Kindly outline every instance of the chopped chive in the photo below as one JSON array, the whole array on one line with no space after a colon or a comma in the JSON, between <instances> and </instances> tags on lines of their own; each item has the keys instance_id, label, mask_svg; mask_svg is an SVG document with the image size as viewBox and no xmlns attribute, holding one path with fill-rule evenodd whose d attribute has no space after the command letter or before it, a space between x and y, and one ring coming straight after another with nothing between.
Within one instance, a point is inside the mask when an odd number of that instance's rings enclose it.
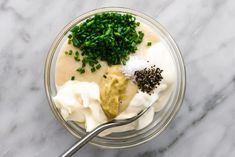
<instances>
[{"instance_id":1,"label":"chopped chive","mask_svg":"<svg viewBox=\"0 0 235 157\"><path fill-rule=\"evenodd\" d=\"M73 51L71 50L69 50L69 55L72 55L73 53Z\"/></svg>"},{"instance_id":2,"label":"chopped chive","mask_svg":"<svg viewBox=\"0 0 235 157\"><path fill-rule=\"evenodd\" d=\"M68 38L71 39L72 37L71 33L70 35L69 33Z\"/></svg>"},{"instance_id":3,"label":"chopped chive","mask_svg":"<svg viewBox=\"0 0 235 157\"><path fill-rule=\"evenodd\" d=\"M74 59L79 62L80 60L80 58L76 56L74 56Z\"/></svg>"},{"instance_id":4,"label":"chopped chive","mask_svg":"<svg viewBox=\"0 0 235 157\"><path fill-rule=\"evenodd\" d=\"M80 61L80 59L78 51L77 50L74 54L74 58L76 61Z\"/></svg>"},{"instance_id":5,"label":"chopped chive","mask_svg":"<svg viewBox=\"0 0 235 157\"><path fill-rule=\"evenodd\" d=\"M77 50L75 53L75 56L79 56L79 52Z\"/></svg>"},{"instance_id":6,"label":"chopped chive","mask_svg":"<svg viewBox=\"0 0 235 157\"><path fill-rule=\"evenodd\" d=\"M86 65L87 64L83 61L85 60L82 60L82 67L84 68Z\"/></svg>"},{"instance_id":7,"label":"chopped chive","mask_svg":"<svg viewBox=\"0 0 235 157\"><path fill-rule=\"evenodd\" d=\"M85 69L82 67L79 68L75 71L77 71L81 74L85 73Z\"/></svg>"},{"instance_id":8,"label":"chopped chive","mask_svg":"<svg viewBox=\"0 0 235 157\"><path fill-rule=\"evenodd\" d=\"M95 72L96 71L95 67L92 67L91 70L91 72Z\"/></svg>"},{"instance_id":9,"label":"chopped chive","mask_svg":"<svg viewBox=\"0 0 235 157\"><path fill-rule=\"evenodd\" d=\"M97 67L96 68L97 70L101 68L101 65L99 64L95 66Z\"/></svg>"},{"instance_id":10,"label":"chopped chive","mask_svg":"<svg viewBox=\"0 0 235 157\"><path fill-rule=\"evenodd\" d=\"M151 46L152 44L152 42L147 42L147 46Z\"/></svg>"},{"instance_id":11,"label":"chopped chive","mask_svg":"<svg viewBox=\"0 0 235 157\"><path fill-rule=\"evenodd\" d=\"M71 80L75 80L75 76L73 76L72 75Z\"/></svg>"},{"instance_id":12,"label":"chopped chive","mask_svg":"<svg viewBox=\"0 0 235 157\"><path fill-rule=\"evenodd\" d=\"M128 60L128 56L133 53L137 50L137 46L142 42L144 36L144 32L138 31L137 27L141 24L137 21L135 17L129 14L111 13L99 13L87 19L83 22L75 26L70 30L70 34L68 37L69 41L71 41L73 45L81 50L81 56L83 56L82 61L82 67L84 67L88 64L93 72L94 71L99 69L102 67L98 63L99 60L106 61L108 65L112 65L123 64ZM75 51L73 56L78 56ZM77 61L79 59L76 57Z\"/></svg>"}]
</instances>

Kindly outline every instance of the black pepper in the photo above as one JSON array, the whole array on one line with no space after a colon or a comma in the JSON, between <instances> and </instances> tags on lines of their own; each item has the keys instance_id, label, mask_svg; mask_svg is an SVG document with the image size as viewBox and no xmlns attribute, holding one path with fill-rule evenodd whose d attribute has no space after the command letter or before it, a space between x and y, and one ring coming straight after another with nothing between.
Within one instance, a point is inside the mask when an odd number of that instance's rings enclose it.
<instances>
[{"instance_id":1,"label":"black pepper","mask_svg":"<svg viewBox=\"0 0 235 157\"><path fill-rule=\"evenodd\" d=\"M137 85L141 91L146 93L151 94L154 89L157 88L158 85L160 85L160 83L163 78L161 74L164 71L159 68L158 69L155 65L148 68L144 68L143 70L135 71L134 75L135 81Z\"/></svg>"}]
</instances>

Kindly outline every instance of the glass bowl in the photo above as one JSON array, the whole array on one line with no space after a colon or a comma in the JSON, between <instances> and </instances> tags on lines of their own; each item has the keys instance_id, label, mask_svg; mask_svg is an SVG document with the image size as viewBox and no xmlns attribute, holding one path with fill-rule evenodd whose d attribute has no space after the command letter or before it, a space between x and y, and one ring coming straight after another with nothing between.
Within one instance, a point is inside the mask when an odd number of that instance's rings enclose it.
<instances>
[{"instance_id":1,"label":"glass bowl","mask_svg":"<svg viewBox=\"0 0 235 157\"><path fill-rule=\"evenodd\" d=\"M63 126L66 129L73 135L78 138L86 134L85 130L75 123L65 121L56 107L52 99L56 95L57 91L55 83L55 68L58 55L63 44L66 40L68 35L69 30L75 25L97 13L106 12L111 12L128 13L134 15L136 19L147 24L155 29L159 36L161 41L165 44L170 51L176 68L177 74L176 87L164 108L154 116L152 123L143 129L139 130L135 130L117 133L113 133L104 137L97 137L93 139L90 143L103 148L126 148L139 145L146 142L155 137L159 135L170 123L174 118L176 114L181 107L185 91L185 69L182 57L179 49L174 41L167 31L158 22L146 15L137 11L132 10L125 8L117 8L110 7L108 8L104 8L93 10L82 15L78 17L63 28L63 30L58 34L49 51L46 61L45 65L44 78L46 93L51 109L58 120Z\"/></svg>"}]
</instances>

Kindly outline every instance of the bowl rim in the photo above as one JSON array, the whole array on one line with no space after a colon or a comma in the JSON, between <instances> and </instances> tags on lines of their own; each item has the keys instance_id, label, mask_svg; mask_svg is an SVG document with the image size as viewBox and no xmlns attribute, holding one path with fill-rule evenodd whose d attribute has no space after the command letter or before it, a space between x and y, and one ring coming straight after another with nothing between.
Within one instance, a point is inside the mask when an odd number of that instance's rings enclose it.
<instances>
[{"instance_id":1,"label":"bowl rim","mask_svg":"<svg viewBox=\"0 0 235 157\"><path fill-rule=\"evenodd\" d=\"M169 41L176 52L177 57L182 73L180 82L181 82L180 86L181 90L180 95L177 99L176 102L177 106L176 107L172 112L171 116L170 116L166 119L166 123L159 129L161 130L156 131L149 137L137 143L126 146L111 146L103 145L90 141L91 144L102 148L109 149L113 149L128 148L143 144L159 135L160 134L165 130L174 119L176 115L181 107L184 99L186 88L186 70L183 58L180 50L177 44L173 38L167 30L156 20L148 15L145 14L139 11L123 7L104 7L100 8L97 8L86 12L77 17L68 23L59 33L54 40L49 50L47 55L46 60L44 67L44 86L47 97L48 102L51 109L53 113L56 118L64 128L70 132L74 137L79 138L81 136L76 134L74 129L66 124L66 121L61 121L62 117L52 105L53 100L52 99L50 85L50 81L48 81L50 77L51 61L52 63L53 57L57 47L63 38L67 33L72 26L85 19L97 13L106 12L122 12L129 13L133 15L136 15L152 23L162 32L163 32L166 37Z\"/></svg>"}]
</instances>

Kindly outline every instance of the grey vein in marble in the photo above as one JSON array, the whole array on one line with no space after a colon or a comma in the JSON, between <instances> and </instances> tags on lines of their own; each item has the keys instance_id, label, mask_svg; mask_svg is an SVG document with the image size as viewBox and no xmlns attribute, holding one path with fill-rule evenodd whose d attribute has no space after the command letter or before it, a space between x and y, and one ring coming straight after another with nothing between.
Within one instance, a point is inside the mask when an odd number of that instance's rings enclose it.
<instances>
[{"instance_id":1,"label":"grey vein in marble","mask_svg":"<svg viewBox=\"0 0 235 157\"><path fill-rule=\"evenodd\" d=\"M147 0L85 0L50 0L37 0L33 1L23 0L1 0L0 5L0 83L0 156L10 157L15 156L57 156L64 150L76 141L55 119L47 103L43 85L43 66L49 48L53 40L60 30L70 21L83 13L96 8L111 6L128 7L145 13L153 17L166 27L178 44L184 57L187 71L187 89L184 104L173 123L160 136L145 144L133 148L121 150L104 150L91 145L86 145L76 156L89 157L99 156L106 157L180 157L184 156L191 157L235 157L235 151L235 71L234 65L235 59L235 36L234 32L235 24L235 1L231 0L178 0L161 0L157 1Z\"/></svg>"}]
</instances>

